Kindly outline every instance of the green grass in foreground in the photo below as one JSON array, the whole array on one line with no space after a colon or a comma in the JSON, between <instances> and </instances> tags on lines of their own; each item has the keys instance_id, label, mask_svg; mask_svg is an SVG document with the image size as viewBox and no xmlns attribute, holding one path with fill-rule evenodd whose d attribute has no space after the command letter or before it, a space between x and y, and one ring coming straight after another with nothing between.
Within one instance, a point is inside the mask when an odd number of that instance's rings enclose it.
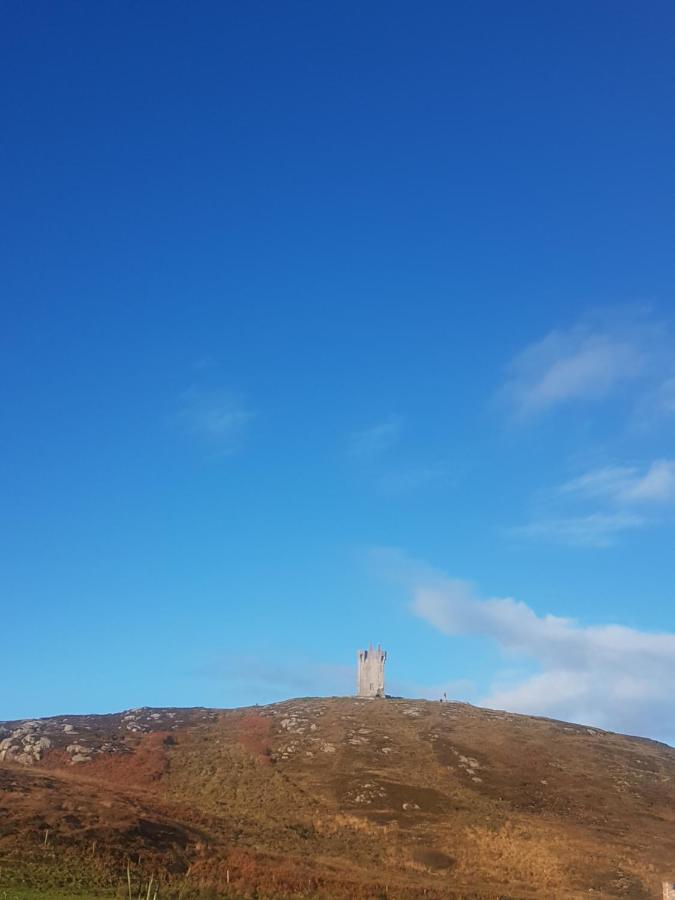
<instances>
[{"instance_id":1,"label":"green grass in foreground","mask_svg":"<svg viewBox=\"0 0 675 900\"><path fill-rule=\"evenodd\" d=\"M116 895L113 893L91 893L93 892L75 894L67 892L60 892L53 889L44 889L11 887L5 888L0 887L0 900L97 900L97 898L112 898Z\"/></svg>"},{"instance_id":2,"label":"green grass in foreground","mask_svg":"<svg viewBox=\"0 0 675 900\"><path fill-rule=\"evenodd\" d=\"M120 887L115 891L90 891L77 894L52 888L4 887L0 886L0 900L121 900L127 900L128 895L126 885ZM176 892L162 895L173 900L179 896L184 900L238 900L244 900L243 896L235 893L224 893L213 890L198 891L190 890ZM146 892L137 895L132 892L132 900L145 900Z\"/></svg>"}]
</instances>

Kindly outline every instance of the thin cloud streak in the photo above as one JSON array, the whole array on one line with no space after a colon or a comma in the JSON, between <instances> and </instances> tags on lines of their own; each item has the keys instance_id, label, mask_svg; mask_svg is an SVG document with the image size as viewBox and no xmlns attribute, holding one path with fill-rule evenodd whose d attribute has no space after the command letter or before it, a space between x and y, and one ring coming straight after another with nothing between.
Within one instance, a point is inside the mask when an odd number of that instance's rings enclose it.
<instances>
[{"instance_id":1,"label":"thin cloud streak","mask_svg":"<svg viewBox=\"0 0 675 900\"><path fill-rule=\"evenodd\" d=\"M598 508L575 515L545 515L529 523L509 529L510 535L520 538L542 540L582 547L610 547L622 533L650 526L657 522L659 513L675 503L675 460L659 459L645 467L613 465L592 469L566 482L555 491L554 498L587 504L591 503Z\"/></svg>"},{"instance_id":2,"label":"thin cloud streak","mask_svg":"<svg viewBox=\"0 0 675 900\"><path fill-rule=\"evenodd\" d=\"M566 483L561 489L563 493L586 497L607 499L612 502L621 505L664 504L675 502L675 460L660 459L653 462L643 473L637 467L613 466L592 470Z\"/></svg>"},{"instance_id":3,"label":"thin cloud streak","mask_svg":"<svg viewBox=\"0 0 675 900\"><path fill-rule=\"evenodd\" d=\"M666 379L659 387L659 395L660 405L663 411L669 414L675 414L675 376Z\"/></svg>"},{"instance_id":4,"label":"thin cloud streak","mask_svg":"<svg viewBox=\"0 0 675 900\"><path fill-rule=\"evenodd\" d=\"M248 425L255 415L243 405L243 401L231 391L220 388L202 388L194 386L180 394L178 408L173 420L177 427L188 435L194 437L221 454L229 454L238 448Z\"/></svg>"},{"instance_id":5,"label":"thin cloud streak","mask_svg":"<svg viewBox=\"0 0 675 900\"><path fill-rule=\"evenodd\" d=\"M297 695L314 695L318 693L326 695L340 695L353 693L355 684L355 667L333 664L317 663L310 660L291 663L270 659L268 653L261 653L257 655L239 655L213 660L201 666L194 674L221 682L225 685L229 683L244 684L264 694L286 697L289 693Z\"/></svg>"},{"instance_id":6,"label":"thin cloud streak","mask_svg":"<svg viewBox=\"0 0 675 900\"><path fill-rule=\"evenodd\" d=\"M553 518L544 518L524 525L511 528L508 532L512 537L547 541L578 547L604 548L612 546L618 536L626 531L643 528L648 524L646 519L639 515L618 511L620 512L603 513L597 512L584 515Z\"/></svg>"},{"instance_id":7,"label":"thin cloud streak","mask_svg":"<svg viewBox=\"0 0 675 900\"><path fill-rule=\"evenodd\" d=\"M644 354L640 347L619 336L593 331L584 326L578 326L568 331L553 331L541 340L531 345L514 358L509 368L509 376L500 394L518 419L529 419L560 405L576 400L590 400L603 398L621 382L638 377L644 369Z\"/></svg>"},{"instance_id":8,"label":"thin cloud streak","mask_svg":"<svg viewBox=\"0 0 675 900\"><path fill-rule=\"evenodd\" d=\"M507 368L505 381L497 392L497 400L511 415L514 421L522 423L533 421L554 410L577 403L596 403L632 386L636 388L625 399L627 406L627 424L633 429L646 429L668 420L675 411L675 370L673 364L674 336L671 323L654 319L649 308L618 308L590 311L583 319L568 329L555 329L527 346L512 359Z\"/></svg>"},{"instance_id":9,"label":"thin cloud streak","mask_svg":"<svg viewBox=\"0 0 675 900\"><path fill-rule=\"evenodd\" d=\"M349 441L348 451L350 456L357 458L367 459L379 456L392 448L399 442L404 424L402 416L390 416L390 417L352 434Z\"/></svg>"}]
</instances>

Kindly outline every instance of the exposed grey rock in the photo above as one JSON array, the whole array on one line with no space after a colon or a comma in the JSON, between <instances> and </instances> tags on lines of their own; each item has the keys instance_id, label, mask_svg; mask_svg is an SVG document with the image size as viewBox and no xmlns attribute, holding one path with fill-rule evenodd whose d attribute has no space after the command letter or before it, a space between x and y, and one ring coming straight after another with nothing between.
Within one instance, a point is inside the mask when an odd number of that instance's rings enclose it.
<instances>
[{"instance_id":1,"label":"exposed grey rock","mask_svg":"<svg viewBox=\"0 0 675 900\"><path fill-rule=\"evenodd\" d=\"M91 757L83 753L77 753L72 756L71 761L72 764L76 764L90 761Z\"/></svg>"},{"instance_id":2,"label":"exposed grey rock","mask_svg":"<svg viewBox=\"0 0 675 900\"><path fill-rule=\"evenodd\" d=\"M32 765L35 760L33 753L24 752L19 754L14 757L15 761L21 764L26 765Z\"/></svg>"},{"instance_id":3,"label":"exposed grey rock","mask_svg":"<svg viewBox=\"0 0 675 900\"><path fill-rule=\"evenodd\" d=\"M85 747L80 744L74 743L76 744L71 744L66 747L66 751L70 754L88 754L90 751Z\"/></svg>"}]
</instances>

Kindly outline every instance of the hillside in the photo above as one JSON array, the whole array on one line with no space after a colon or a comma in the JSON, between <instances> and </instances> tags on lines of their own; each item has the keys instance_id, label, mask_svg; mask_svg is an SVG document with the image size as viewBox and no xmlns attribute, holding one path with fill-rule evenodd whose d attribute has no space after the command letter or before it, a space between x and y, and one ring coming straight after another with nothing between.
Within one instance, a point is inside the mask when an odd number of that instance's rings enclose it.
<instances>
[{"instance_id":1,"label":"hillside","mask_svg":"<svg viewBox=\"0 0 675 900\"><path fill-rule=\"evenodd\" d=\"M675 750L658 743L558 722L491 711L462 704L389 699L372 701L333 698L294 700L268 706L231 710L142 709L106 716L71 716L0 724L0 897L36 897L58 889L87 896L128 896L127 867L135 897L153 879L148 896L168 896L295 897L489 898L658 897L662 878L675 873Z\"/></svg>"}]
</instances>

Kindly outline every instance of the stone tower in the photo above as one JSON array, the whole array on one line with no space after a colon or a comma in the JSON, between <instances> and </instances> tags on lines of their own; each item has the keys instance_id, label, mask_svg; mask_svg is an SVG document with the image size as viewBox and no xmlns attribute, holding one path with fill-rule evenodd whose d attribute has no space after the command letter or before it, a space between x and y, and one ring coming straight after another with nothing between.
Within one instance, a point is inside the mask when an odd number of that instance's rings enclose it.
<instances>
[{"instance_id":1,"label":"stone tower","mask_svg":"<svg viewBox=\"0 0 675 900\"><path fill-rule=\"evenodd\" d=\"M387 655L386 651L382 651L380 645L374 650L372 642L368 650L358 650L357 695L364 698L385 697L384 686L384 667Z\"/></svg>"}]
</instances>

